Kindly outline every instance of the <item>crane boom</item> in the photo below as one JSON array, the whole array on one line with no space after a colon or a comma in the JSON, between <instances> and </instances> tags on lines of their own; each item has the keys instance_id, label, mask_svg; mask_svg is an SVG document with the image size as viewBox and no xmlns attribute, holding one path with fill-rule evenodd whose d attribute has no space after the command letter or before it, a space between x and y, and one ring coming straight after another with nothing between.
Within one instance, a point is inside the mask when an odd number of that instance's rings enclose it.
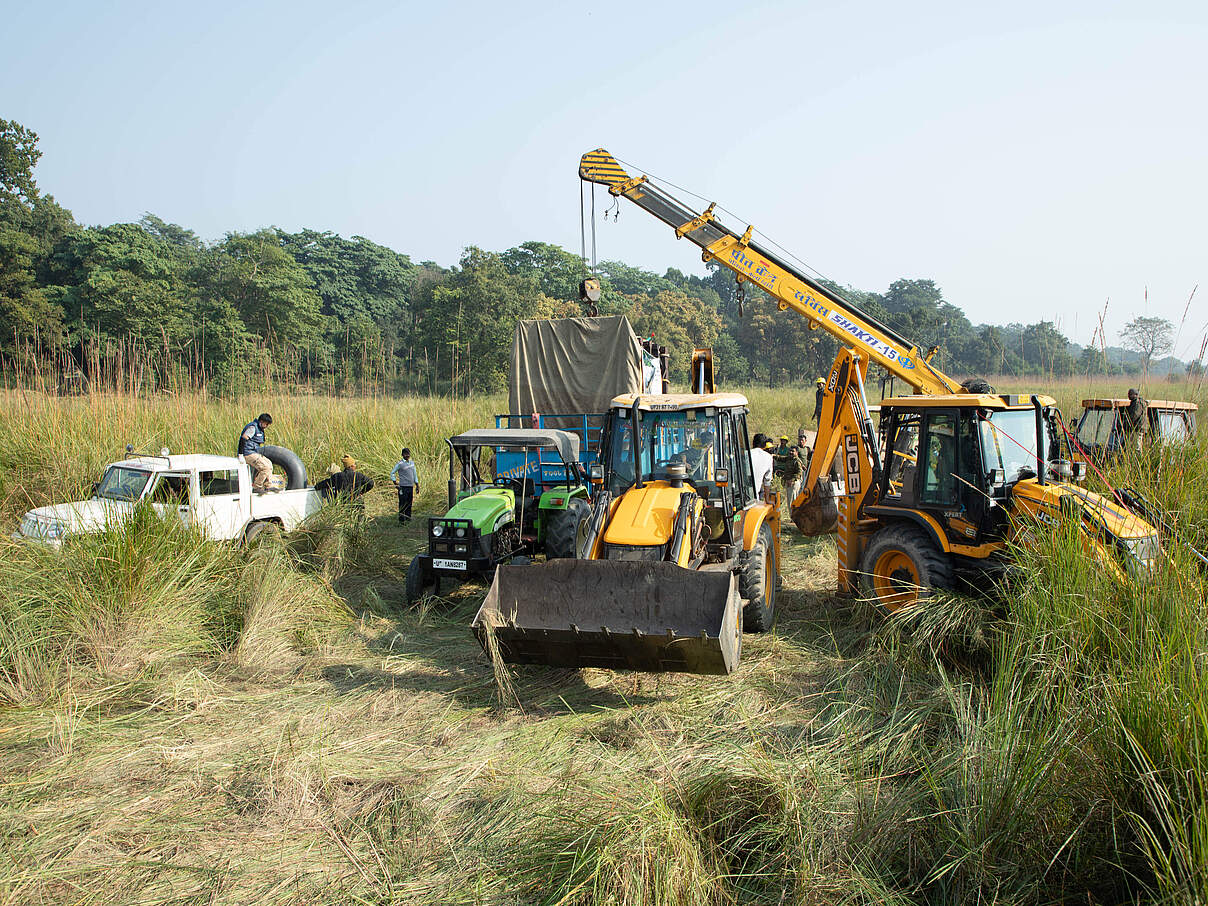
<instances>
[{"instance_id":1,"label":"crane boom","mask_svg":"<svg viewBox=\"0 0 1208 906\"><path fill-rule=\"evenodd\" d=\"M750 241L753 228L749 227L741 237L716 220L713 203L704 212L697 212L651 182L646 175L631 176L604 148L583 154L578 172L582 180L607 186L611 194L625 197L674 229L678 238L687 238L701 248L703 261L719 263L735 272L740 283L750 281L772 296L782 310L791 308L806 318L811 329L820 327L909 385L915 394L940 394L960 392L959 383L929 363L930 353L923 355L917 346L778 257Z\"/></svg>"}]
</instances>

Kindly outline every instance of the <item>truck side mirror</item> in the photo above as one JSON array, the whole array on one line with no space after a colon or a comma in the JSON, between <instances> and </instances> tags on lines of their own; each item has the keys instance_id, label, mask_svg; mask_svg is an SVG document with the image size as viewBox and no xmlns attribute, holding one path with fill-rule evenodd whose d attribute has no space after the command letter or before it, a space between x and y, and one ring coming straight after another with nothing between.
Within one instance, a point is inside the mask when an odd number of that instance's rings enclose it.
<instances>
[{"instance_id":1,"label":"truck side mirror","mask_svg":"<svg viewBox=\"0 0 1208 906\"><path fill-rule=\"evenodd\" d=\"M723 488L728 487L730 480L730 474L728 468L718 468L715 472L715 482L718 488Z\"/></svg>"},{"instance_id":2,"label":"truck side mirror","mask_svg":"<svg viewBox=\"0 0 1208 906\"><path fill-rule=\"evenodd\" d=\"M1004 483L1005 477L1004 469L996 468L990 470L988 474L988 482L990 487L992 488L1000 486Z\"/></svg>"},{"instance_id":3,"label":"truck side mirror","mask_svg":"<svg viewBox=\"0 0 1208 906\"><path fill-rule=\"evenodd\" d=\"M604 469L602 463L596 462L592 462L589 468L589 479L592 484L598 485L603 483L604 479Z\"/></svg>"}]
</instances>

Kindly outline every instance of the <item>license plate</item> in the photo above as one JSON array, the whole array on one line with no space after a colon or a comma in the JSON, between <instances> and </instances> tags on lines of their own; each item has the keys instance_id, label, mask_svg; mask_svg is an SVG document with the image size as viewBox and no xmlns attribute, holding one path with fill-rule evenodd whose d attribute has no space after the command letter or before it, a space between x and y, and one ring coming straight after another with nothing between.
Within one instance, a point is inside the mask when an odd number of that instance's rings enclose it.
<instances>
[{"instance_id":1,"label":"license plate","mask_svg":"<svg viewBox=\"0 0 1208 906\"><path fill-rule=\"evenodd\" d=\"M433 558L433 567L440 569L448 569L466 571L467 565L465 561L461 560Z\"/></svg>"}]
</instances>

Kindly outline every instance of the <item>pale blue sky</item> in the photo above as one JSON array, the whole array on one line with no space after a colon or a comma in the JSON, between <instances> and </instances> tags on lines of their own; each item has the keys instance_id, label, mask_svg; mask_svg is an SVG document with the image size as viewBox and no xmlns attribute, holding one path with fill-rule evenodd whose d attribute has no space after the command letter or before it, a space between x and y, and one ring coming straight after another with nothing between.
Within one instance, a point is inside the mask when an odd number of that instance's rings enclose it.
<instances>
[{"instance_id":1,"label":"pale blue sky","mask_svg":"<svg viewBox=\"0 0 1208 906\"><path fill-rule=\"evenodd\" d=\"M450 3L14 3L5 1L0 116L22 122L42 137L38 183L88 224L137 220L146 210L194 229L206 239L269 225L363 235L421 259L453 265L466 244L499 250L535 238L579 249L579 154L598 146L736 212L830 278L880 291L898 276L931 277L977 322L1054 320L1084 343L1108 297L1108 340L1135 313L1181 319L1193 286L1208 282L1208 4L1201 2L951 4L903 3ZM699 258L667 229L628 204L619 221L598 227L598 255L661 271L670 266L701 273ZM1175 352L1190 357L1208 328L1208 286L1200 287Z\"/></svg>"}]
</instances>

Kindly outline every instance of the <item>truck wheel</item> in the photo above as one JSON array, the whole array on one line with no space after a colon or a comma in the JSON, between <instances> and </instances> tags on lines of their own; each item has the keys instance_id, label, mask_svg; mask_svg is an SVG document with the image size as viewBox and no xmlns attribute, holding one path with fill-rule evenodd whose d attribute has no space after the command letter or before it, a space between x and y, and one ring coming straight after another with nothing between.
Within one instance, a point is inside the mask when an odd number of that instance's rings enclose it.
<instances>
[{"instance_id":1,"label":"truck wheel","mask_svg":"<svg viewBox=\"0 0 1208 906\"><path fill-rule=\"evenodd\" d=\"M281 528L275 522L265 521L259 521L248 526L244 533L244 546L249 549L268 543L278 542L281 538Z\"/></svg>"},{"instance_id":2,"label":"truck wheel","mask_svg":"<svg viewBox=\"0 0 1208 906\"><path fill-rule=\"evenodd\" d=\"M861 557L859 582L863 594L890 612L930 598L934 590L951 588L953 583L952 567L948 559L921 530L912 525L898 524L882 528L875 534Z\"/></svg>"},{"instance_id":3,"label":"truck wheel","mask_svg":"<svg viewBox=\"0 0 1208 906\"><path fill-rule=\"evenodd\" d=\"M747 561L739 574L739 592L744 601L743 614L743 632L763 632L771 629L774 621L777 578L774 541L770 527L766 523L760 527L756 541L749 552Z\"/></svg>"},{"instance_id":4,"label":"truck wheel","mask_svg":"<svg viewBox=\"0 0 1208 906\"><path fill-rule=\"evenodd\" d=\"M439 578L428 570L425 557L417 556L411 560L407 572L405 586L406 603L410 606L419 601L423 596L425 587L431 583L433 595L439 594Z\"/></svg>"},{"instance_id":5,"label":"truck wheel","mask_svg":"<svg viewBox=\"0 0 1208 906\"><path fill-rule=\"evenodd\" d=\"M578 558L587 537L591 511L590 506L581 497L570 500L565 510L548 511L542 516L546 520L544 546L546 559Z\"/></svg>"}]
</instances>

